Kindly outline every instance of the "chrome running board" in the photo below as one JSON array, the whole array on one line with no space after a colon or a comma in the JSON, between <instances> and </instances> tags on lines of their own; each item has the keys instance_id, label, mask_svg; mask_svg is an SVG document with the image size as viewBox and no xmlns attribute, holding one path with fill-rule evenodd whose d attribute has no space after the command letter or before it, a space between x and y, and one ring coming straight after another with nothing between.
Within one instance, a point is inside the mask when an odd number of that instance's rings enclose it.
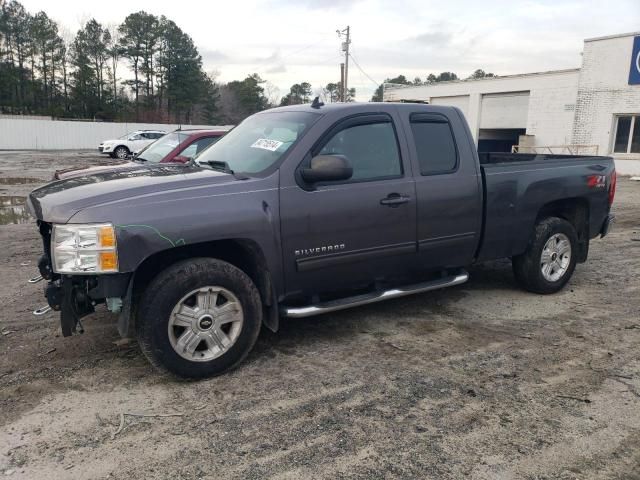
<instances>
[{"instance_id":1,"label":"chrome running board","mask_svg":"<svg viewBox=\"0 0 640 480\"><path fill-rule=\"evenodd\" d=\"M312 316L364 305L386 300L434 290L461 284L466 282L469 277L467 271L461 271L460 273L450 276L435 280L373 293L354 296L303 307L282 307L281 312L283 316L293 318L300 318Z\"/></svg>"}]
</instances>

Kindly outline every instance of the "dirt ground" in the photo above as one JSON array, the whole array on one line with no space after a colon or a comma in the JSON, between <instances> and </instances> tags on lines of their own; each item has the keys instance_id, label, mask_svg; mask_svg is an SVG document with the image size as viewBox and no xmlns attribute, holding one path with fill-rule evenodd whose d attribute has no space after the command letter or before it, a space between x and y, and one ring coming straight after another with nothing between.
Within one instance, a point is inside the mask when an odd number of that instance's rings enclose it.
<instances>
[{"instance_id":1,"label":"dirt ground","mask_svg":"<svg viewBox=\"0 0 640 480\"><path fill-rule=\"evenodd\" d=\"M458 287L305 320L283 320L279 334L263 333L249 358L237 371L208 381L188 382L157 373L150 367L135 343L120 344L114 319L103 310L85 319L85 334L62 339L55 312L37 318L30 312L43 305L42 284L28 284L42 247L34 225L20 207L21 198L60 167L95 162L97 154L86 152L0 152L0 265L4 283L0 297L0 473L12 478L47 479L129 478L182 479L430 478L439 479L640 479L640 182L620 178L615 208L619 221L608 238L592 241L589 262L579 265L569 286L559 294L545 297L523 292L514 285L509 261L473 267L469 283Z\"/></svg>"}]
</instances>

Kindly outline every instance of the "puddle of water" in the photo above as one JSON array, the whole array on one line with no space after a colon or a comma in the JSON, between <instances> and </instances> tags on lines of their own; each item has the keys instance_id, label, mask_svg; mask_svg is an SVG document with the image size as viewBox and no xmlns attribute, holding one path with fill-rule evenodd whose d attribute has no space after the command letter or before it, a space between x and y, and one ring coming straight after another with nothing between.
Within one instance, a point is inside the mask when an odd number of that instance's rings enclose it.
<instances>
[{"instance_id":1,"label":"puddle of water","mask_svg":"<svg viewBox=\"0 0 640 480\"><path fill-rule=\"evenodd\" d=\"M26 197L22 196L0 196L0 225L17 224L30 223L33 219L28 212L25 205Z\"/></svg>"},{"instance_id":2,"label":"puddle of water","mask_svg":"<svg viewBox=\"0 0 640 480\"><path fill-rule=\"evenodd\" d=\"M28 184L41 183L45 183L45 181L37 178L29 177L4 177L0 179L0 185L19 185Z\"/></svg>"},{"instance_id":3,"label":"puddle of water","mask_svg":"<svg viewBox=\"0 0 640 480\"><path fill-rule=\"evenodd\" d=\"M4 196L0 196L0 207L9 207L16 206L25 205L26 201L26 196L6 196L2 195Z\"/></svg>"}]
</instances>

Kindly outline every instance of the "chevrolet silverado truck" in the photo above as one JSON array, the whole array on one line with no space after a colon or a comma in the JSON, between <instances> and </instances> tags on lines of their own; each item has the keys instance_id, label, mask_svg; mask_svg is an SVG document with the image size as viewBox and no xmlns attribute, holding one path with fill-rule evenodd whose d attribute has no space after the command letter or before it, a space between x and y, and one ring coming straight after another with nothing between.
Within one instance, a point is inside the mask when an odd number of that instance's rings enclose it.
<instances>
[{"instance_id":1,"label":"chevrolet silverado truck","mask_svg":"<svg viewBox=\"0 0 640 480\"><path fill-rule=\"evenodd\" d=\"M81 319L101 303L117 316L121 335L135 334L143 352L154 365L180 376L198 378L220 374L239 364L253 347L263 325L276 332L281 317L304 317L464 283L468 279L467 266L494 259L511 258L515 279L527 290L540 294L556 293L570 280L577 263L586 262L590 240L608 234L616 182L614 163L610 157L519 154L479 154L461 111L452 107L411 104L374 103L324 105L317 100L312 104L271 109L251 116L188 165L141 165L135 169L99 173L53 182L31 192L28 202L42 237L44 254L38 263L49 307L59 312L64 336L82 330Z\"/></svg>"}]
</instances>

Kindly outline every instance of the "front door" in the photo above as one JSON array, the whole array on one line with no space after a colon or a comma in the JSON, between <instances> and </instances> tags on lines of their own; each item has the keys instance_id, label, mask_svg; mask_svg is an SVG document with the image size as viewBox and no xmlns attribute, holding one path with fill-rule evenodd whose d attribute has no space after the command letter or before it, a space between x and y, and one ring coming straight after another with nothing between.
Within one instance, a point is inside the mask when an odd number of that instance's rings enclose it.
<instances>
[{"instance_id":1,"label":"front door","mask_svg":"<svg viewBox=\"0 0 640 480\"><path fill-rule=\"evenodd\" d=\"M299 177L297 184L281 189L281 227L286 288L289 293L309 294L333 291L360 282L364 284L379 280L415 261L417 249L416 232L416 208L415 189L408 161L404 165L392 117L386 114L374 114L349 118L334 126L308 154L299 168L305 167L313 156L337 154L346 156L354 169L351 180L307 186Z\"/></svg>"}]
</instances>

